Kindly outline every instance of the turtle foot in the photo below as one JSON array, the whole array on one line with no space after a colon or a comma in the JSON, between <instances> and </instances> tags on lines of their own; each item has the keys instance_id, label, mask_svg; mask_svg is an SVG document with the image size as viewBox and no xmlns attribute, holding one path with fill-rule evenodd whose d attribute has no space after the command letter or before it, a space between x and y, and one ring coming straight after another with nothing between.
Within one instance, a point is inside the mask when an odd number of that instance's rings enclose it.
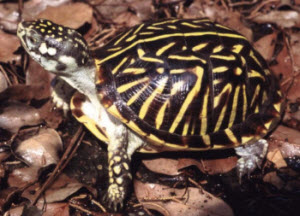
<instances>
[{"instance_id":1,"label":"turtle foot","mask_svg":"<svg viewBox=\"0 0 300 216\"><path fill-rule=\"evenodd\" d=\"M268 144L266 140L262 139L260 139L255 143L235 148L236 154L242 157L238 160L237 165L237 171L240 183L242 178L245 174L247 174L249 179L251 172L253 172L257 167L261 168L261 166L263 159L264 159L267 152Z\"/></svg>"}]
</instances>

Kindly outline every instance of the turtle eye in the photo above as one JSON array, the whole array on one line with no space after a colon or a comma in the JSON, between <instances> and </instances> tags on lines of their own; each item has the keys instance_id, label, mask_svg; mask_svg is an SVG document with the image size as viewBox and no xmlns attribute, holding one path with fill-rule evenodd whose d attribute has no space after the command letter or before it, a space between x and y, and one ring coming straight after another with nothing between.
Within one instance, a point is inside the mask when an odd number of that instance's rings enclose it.
<instances>
[{"instance_id":1,"label":"turtle eye","mask_svg":"<svg viewBox=\"0 0 300 216\"><path fill-rule=\"evenodd\" d=\"M37 44L37 39L31 36L28 36L27 39L28 42L33 45Z\"/></svg>"}]
</instances>

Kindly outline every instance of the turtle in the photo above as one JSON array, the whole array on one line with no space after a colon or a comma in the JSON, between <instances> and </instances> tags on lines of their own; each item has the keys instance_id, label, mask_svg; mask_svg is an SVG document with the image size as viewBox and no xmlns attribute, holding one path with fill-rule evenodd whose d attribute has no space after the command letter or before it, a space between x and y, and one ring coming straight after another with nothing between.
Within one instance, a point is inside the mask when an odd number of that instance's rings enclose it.
<instances>
[{"instance_id":1,"label":"turtle","mask_svg":"<svg viewBox=\"0 0 300 216\"><path fill-rule=\"evenodd\" d=\"M268 145L265 136L274 129L280 120L283 110L283 98L278 81L263 58L243 35L229 28L207 18L189 19L172 19L144 22L121 33L104 45L91 50L82 35L75 30L44 19L20 22L18 26L17 34L26 52L45 69L57 75L59 81L76 90L70 102L61 97L62 102L69 104L74 117L96 136L100 140L107 144L109 184L106 196L109 205L116 210L122 206L132 179L130 162L134 152L199 151L234 148L237 154L242 157L238 160L237 169L241 176L252 171L264 158ZM59 95L59 89L54 87L54 91Z\"/></svg>"}]
</instances>

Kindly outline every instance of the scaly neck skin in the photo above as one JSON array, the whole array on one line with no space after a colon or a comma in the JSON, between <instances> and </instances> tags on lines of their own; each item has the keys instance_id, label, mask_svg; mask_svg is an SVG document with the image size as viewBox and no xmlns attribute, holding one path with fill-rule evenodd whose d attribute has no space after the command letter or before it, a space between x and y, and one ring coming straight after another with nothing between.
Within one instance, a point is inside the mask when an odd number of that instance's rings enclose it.
<instances>
[{"instance_id":1,"label":"scaly neck skin","mask_svg":"<svg viewBox=\"0 0 300 216\"><path fill-rule=\"evenodd\" d=\"M69 72L66 74L71 74L70 76L66 75L60 75L60 78L67 82L68 84L81 93L88 97L92 104L98 108L102 107L97 96L95 84L95 73L96 69L95 66L91 65L92 66L87 66L79 68L75 71Z\"/></svg>"}]
</instances>

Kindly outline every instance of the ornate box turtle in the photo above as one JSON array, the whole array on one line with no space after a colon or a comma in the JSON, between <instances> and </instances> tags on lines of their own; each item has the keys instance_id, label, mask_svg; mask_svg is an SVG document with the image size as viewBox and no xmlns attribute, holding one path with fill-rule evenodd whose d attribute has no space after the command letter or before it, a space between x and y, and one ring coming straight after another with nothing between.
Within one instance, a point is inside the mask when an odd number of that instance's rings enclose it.
<instances>
[{"instance_id":1,"label":"ornate box turtle","mask_svg":"<svg viewBox=\"0 0 300 216\"><path fill-rule=\"evenodd\" d=\"M131 155L137 150L147 152L176 151L197 151L235 147L238 154L243 157L238 162L238 169L242 175L253 170L265 155L267 144L262 138L279 123L283 108L281 92L278 84L261 55L252 47L245 37L230 29L207 19L175 19L143 23L117 36L106 45L90 52L85 39L74 30L54 23L48 20L39 19L35 21L19 23L18 34L23 46L30 56L47 70L56 74L73 88L77 90L71 101L71 109L74 116L81 122L98 138L108 144L109 180L107 199L110 205L115 208L123 203L131 179L130 166Z\"/></svg>"}]
</instances>

